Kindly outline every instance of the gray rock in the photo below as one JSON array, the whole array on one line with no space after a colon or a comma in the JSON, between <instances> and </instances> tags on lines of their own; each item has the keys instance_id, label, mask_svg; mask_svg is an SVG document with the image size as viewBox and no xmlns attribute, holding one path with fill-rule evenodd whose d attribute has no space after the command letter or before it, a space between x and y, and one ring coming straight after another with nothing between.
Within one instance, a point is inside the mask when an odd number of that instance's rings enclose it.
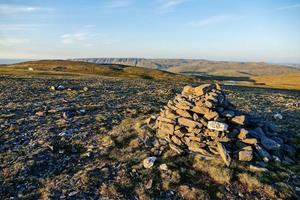
<instances>
[{"instance_id":1,"label":"gray rock","mask_svg":"<svg viewBox=\"0 0 300 200\"><path fill-rule=\"evenodd\" d=\"M285 151L288 155L289 156L293 158L295 157L296 153L296 149L293 147L289 145L285 144L284 144L282 148L284 152Z\"/></svg>"},{"instance_id":2,"label":"gray rock","mask_svg":"<svg viewBox=\"0 0 300 200\"><path fill-rule=\"evenodd\" d=\"M226 166L229 166L231 162L231 158L228 151L226 149L223 145L224 144L219 143L217 144L218 150L218 151L220 155L224 162L225 162Z\"/></svg>"},{"instance_id":3,"label":"gray rock","mask_svg":"<svg viewBox=\"0 0 300 200\"><path fill-rule=\"evenodd\" d=\"M66 88L62 85L58 85L56 88L56 90L64 90Z\"/></svg>"},{"instance_id":4,"label":"gray rock","mask_svg":"<svg viewBox=\"0 0 300 200\"><path fill-rule=\"evenodd\" d=\"M195 106L190 110L193 112L204 115L205 113L209 112L209 109L205 107Z\"/></svg>"},{"instance_id":5,"label":"gray rock","mask_svg":"<svg viewBox=\"0 0 300 200\"><path fill-rule=\"evenodd\" d=\"M203 144L200 143L195 141L191 141L190 143L189 141L188 147L190 151L191 149L191 151L199 153L203 155L211 155L204 149L203 148Z\"/></svg>"},{"instance_id":6,"label":"gray rock","mask_svg":"<svg viewBox=\"0 0 300 200\"><path fill-rule=\"evenodd\" d=\"M244 115L239 115L241 116L236 116L231 119L232 122L240 125L244 125L246 122L246 116Z\"/></svg>"},{"instance_id":7,"label":"gray rock","mask_svg":"<svg viewBox=\"0 0 300 200\"><path fill-rule=\"evenodd\" d=\"M257 151L264 162L269 162L271 158L270 154L265 150L257 144L254 145L254 146L256 150Z\"/></svg>"},{"instance_id":8,"label":"gray rock","mask_svg":"<svg viewBox=\"0 0 300 200\"><path fill-rule=\"evenodd\" d=\"M273 114L275 115L273 116L275 120L282 120L283 118L283 116L279 113L275 113L277 114Z\"/></svg>"},{"instance_id":9,"label":"gray rock","mask_svg":"<svg viewBox=\"0 0 300 200\"><path fill-rule=\"evenodd\" d=\"M184 126L185 126L189 127L194 128L198 126L202 127L201 126L200 123L187 118L180 117L182 118L178 118L178 123Z\"/></svg>"},{"instance_id":10,"label":"gray rock","mask_svg":"<svg viewBox=\"0 0 300 200\"><path fill-rule=\"evenodd\" d=\"M88 87L84 87L83 90L83 91L87 92L89 90Z\"/></svg>"},{"instance_id":11,"label":"gray rock","mask_svg":"<svg viewBox=\"0 0 300 200\"><path fill-rule=\"evenodd\" d=\"M213 111L208 111L210 112L205 113L204 117L208 120L210 120L218 116L218 113Z\"/></svg>"},{"instance_id":12,"label":"gray rock","mask_svg":"<svg viewBox=\"0 0 300 200\"><path fill-rule=\"evenodd\" d=\"M253 158L253 152L251 146L247 146L251 148L249 149L243 149L240 151L239 152L239 160L242 161L251 161Z\"/></svg>"},{"instance_id":13,"label":"gray rock","mask_svg":"<svg viewBox=\"0 0 300 200\"><path fill-rule=\"evenodd\" d=\"M192 118L191 114L187 111L186 110L178 109L177 108L176 113L182 117L188 118Z\"/></svg>"},{"instance_id":14,"label":"gray rock","mask_svg":"<svg viewBox=\"0 0 300 200\"><path fill-rule=\"evenodd\" d=\"M261 143L264 148L268 150L276 150L280 149L281 145L276 142L273 140L265 136L266 137L262 137L261 139Z\"/></svg>"},{"instance_id":15,"label":"gray rock","mask_svg":"<svg viewBox=\"0 0 300 200\"><path fill-rule=\"evenodd\" d=\"M187 95L194 94L194 88L188 85L189 86L185 86L183 89L182 93L183 95Z\"/></svg>"},{"instance_id":16,"label":"gray rock","mask_svg":"<svg viewBox=\"0 0 300 200\"><path fill-rule=\"evenodd\" d=\"M183 150L181 148L174 144L169 143L169 147L178 154L184 153L183 152Z\"/></svg>"},{"instance_id":17,"label":"gray rock","mask_svg":"<svg viewBox=\"0 0 300 200\"><path fill-rule=\"evenodd\" d=\"M194 94L198 96L199 96L203 95L209 91L213 88L213 85L211 84L205 84L201 85L197 87L194 88Z\"/></svg>"},{"instance_id":18,"label":"gray rock","mask_svg":"<svg viewBox=\"0 0 300 200\"><path fill-rule=\"evenodd\" d=\"M225 123L218 122L214 121L209 121L207 125L207 128L213 130L222 131L226 131L228 129L228 125Z\"/></svg>"},{"instance_id":19,"label":"gray rock","mask_svg":"<svg viewBox=\"0 0 300 200\"><path fill-rule=\"evenodd\" d=\"M153 127L155 124L155 122L157 118L157 117L153 115L151 116L144 121L146 122L148 126Z\"/></svg>"},{"instance_id":20,"label":"gray rock","mask_svg":"<svg viewBox=\"0 0 300 200\"><path fill-rule=\"evenodd\" d=\"M225 110L220 114L225 117L230 118L234 117L235 115L234 111L230 110Z\"/></svg>"},{"instance_id":21,"label":"gray rock","mask_svg":"<svg viewBox=\"0 0 300 200\"><path fill-rule=\"evenodd\" d=\"M146 189L151 189L153 183L153 179L150 179L145 186Z\"/></svg>"},{"instance_id":22,"label":"gray rock","mask_svg":"<svg viewBox=\"0 0 300 200\"><path fill-rule=\"evenodd\" d=\"M295 161L287 156L284 156L283 164L284 163L290 165L295 164Z\"/></svg>"},{"instance_id":23,"label":"gray rock","mask_svg":"<svg viewBox=\"0 0 300 200\"><path fill-rule=\"evenodd\" d=\"M172 136L171 139L175 144L181 146L179 145L183 145L182 144L181 140L177 137L176 136Z\"/></svg>"},{"instance_id":24,"label":"gray rock","mask_svg":"<svg viewBox=\"0 0 300 200\"><path fill-rule=\"evenodd\" d=\"M253 165L249 164L251 165L249 167L250 171L255 172L266 172L270 171L266 168Z\"/></svg>"},{"instance_id":25,"label":"gray rock","mask_svg":"<svg viewBox=\"0 0 300 200\"><path fill-rule=\"evenodd\" d=\"M163 171L167 171L168 170L168 166L165 164L161 164L159 167L159 169Z\"/></svg>"},{"instance_id":26,"label":"gray rock","mask_svg":"<svg viewBox=\"0 0 300 200\"><path fill-rule=\"evenodd\" d=\"M35 115L39 117L42 117L46 114L44 112L40 111L36 112Z\"/></svg>"},{"instance_id":27,"label":"gray rock","mask_svg":"<svg viewBox=\"0 0 300 200\"><path fill-rule=\"evenodd\" d=\"M174 130L174 125L169 123L164 123L163 121L160 125L160 130L165 133L168 134L173 134Z\"/></svg>"},{"instance_id":28,"label":"gray rock","mask_svg":"<svg viewBox=\"0 0 300 200\"><path fill-rule=\"evenodd\" d=\"M255 130L249 130L249 134L252 138L253 137L257 139L260 139L266 136L265 135L265 134L262 129L258 127L258 128L253 129Z\"/></svg>"},{"instance_id":29,"label":"gray rock","mask_svg":"<svg viewBox=\"0 0 300 200\"><path fill-rule=\"evenodd\" d=\"M149 157L144 159L143 162L143 164L144 168L149 169L147 168L152 168L154 164L157 159L157 157L152 156L154 157Z\"/></svg>"},{"instance_id":30,"label":"gray rock","mask_svg":"<svg viewBox=\"0 0 300 200\"><path fill-rule=\"evenodd\" d=\"M272 155L272 160L274 160L276 162L281 163L281 160L278 156Z\"/></svg>"},{"instance_id":31,"label":"gray rock","mask_svg":"<svg viewBox=\"0 0 300 200\"><path fill-rule=\"evenodd\" d=\"M62 137L68 137L72 136L73 132L74 134L74 129L69 129L69 130L59 133L58 135Z\"/></svg>"}]
</instances>

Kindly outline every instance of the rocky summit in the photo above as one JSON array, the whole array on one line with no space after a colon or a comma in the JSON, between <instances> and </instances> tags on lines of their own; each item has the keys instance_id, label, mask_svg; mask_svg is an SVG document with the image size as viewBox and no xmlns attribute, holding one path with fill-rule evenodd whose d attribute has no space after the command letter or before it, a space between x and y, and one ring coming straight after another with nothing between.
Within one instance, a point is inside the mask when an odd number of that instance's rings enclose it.
<instances>
[{"instance_id":1,"label":"rocky summit","mask_svg":"<svg viewBox=\"0 0 300 200\"><path fill-rule=\"evenodd\" d=\"M158 151L163 146L167 146L178 154L191 153L195 153L204 160L222 159L227 166L231 165L232 160L236 160L248 162L261 161L267 163L271 161L287 163L294 162L295 156L295 149L287 143L287 139L281 134L276 133L275 127L271 123L265 122L256 117L240 111L227 99L219 84L205 84L197 87L185 86L180 94L177 94L175 98L167 103L161 111L155 122L153 127L156 131L156 136L160 145L157 145ZM251 165L252 169L255 166Z\"/></svg>"}]
</instances>

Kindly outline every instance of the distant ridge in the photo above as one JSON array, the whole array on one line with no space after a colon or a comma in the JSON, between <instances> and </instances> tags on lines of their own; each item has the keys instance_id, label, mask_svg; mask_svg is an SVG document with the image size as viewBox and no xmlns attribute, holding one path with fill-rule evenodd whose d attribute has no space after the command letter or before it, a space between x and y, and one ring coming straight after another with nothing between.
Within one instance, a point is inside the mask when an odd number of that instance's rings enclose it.
<instances>
[{"instance_id":1,"label":"distant ridge","mask_svg":"<svg viewBox=\"0 0 300 200\"><path fill-rule=\"evenodd\" d=\"M242 62L220 61L212 61L201 59L156 59L134 58L80 58L76 59L72 59L70 60L101 64L119 64L144 67L154 69L158 69L168 71L170 72L199 75L227 76L248 77L252 76L271 75L279 75L292 73L300 71L300 70L296 68L283 65L275 64L271 64L263 62Z\"/></svg>"},{"instance_id":2,"label":"distant ridge","mask_svg":"<svg viewBox=\"0 0 300 200\"><path fill-rule=\"evenodd\" d=\"M22 62L29 61L33 59L0 59L0 64L12 64Z\"/></svg>"},{"instance_id":3,"label":"distant ridge","mask_svg":"<svg viewBox=\"0 0 300 200\"><path fill-rule=\"evenodd\" d=\"M198 60L184 59L154 59L136 58L80 58L76 59L72 59L70 60L87 62L101 64L120 64L133 66L137 66L150 68L157 69L166 70L170 68L171 67L179 65L184 63L188 63L192 61L196 61Z\"/></svg>"}]
</instances>

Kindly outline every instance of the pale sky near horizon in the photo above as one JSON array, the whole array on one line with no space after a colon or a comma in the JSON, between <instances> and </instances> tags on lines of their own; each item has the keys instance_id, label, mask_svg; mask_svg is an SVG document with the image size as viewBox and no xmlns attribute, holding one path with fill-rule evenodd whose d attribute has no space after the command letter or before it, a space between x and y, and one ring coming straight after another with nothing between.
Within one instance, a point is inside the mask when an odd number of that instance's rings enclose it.
<instances>
[{"instance_id":1,"label":"pale sky near horizon","mask_svg":"<svg viewBox=\"0 0 300 200\"><path fill-rule=\"evenodd\" d=\"M278 62L300 63L300 0L150 0L37 0L0 0L0 58L4 59L26 58L35 59L58 58L109 57L179 58L188 58L218 60Z\"/></svg>"}]
</instances>

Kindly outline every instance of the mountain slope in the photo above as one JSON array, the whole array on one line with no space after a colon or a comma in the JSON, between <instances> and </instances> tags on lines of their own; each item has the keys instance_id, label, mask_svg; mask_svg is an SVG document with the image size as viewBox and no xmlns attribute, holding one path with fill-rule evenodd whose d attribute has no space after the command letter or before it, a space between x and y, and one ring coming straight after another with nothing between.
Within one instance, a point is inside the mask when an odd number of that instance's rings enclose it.
<instances>
[{"instance_id":1,"label":"mountain slope","mask_svg":"<svg viewBox=\"0 0 300 200\"><path fill-rule=\"evenodd\" d=\"M127 66L123 65L115 64L98 64L83 62L76 61L58 60L41 60L39 61L35 61L25 62L9 65L0 65L0 74L27 75L97 75L115 77L138 78L158 80L180 80L182 81L195 80L195 78L188 76L181 75L169 72L159 70L140 67Z\"/></svg>"},{"instance_id":2,"label":"mountain slope","mask_svg":"<svg viewBox=\"0 0 300 200\"><path fill-rule=\"evenodd\" d=\"M154 59L132 58L84 58L80 59L73 59L73 60L93 63L104 64L122 64L127 65L144 67L164 70L177 73L186 73L190 74L227 76L244 77L266 75L275 75L292 73L296 72L300 72L300 70L298 69L281 65L270 64L261 62L260 63L252 62L237 62L215 61L202 60L190 59Z\"/></svg>"}]
</instances>

